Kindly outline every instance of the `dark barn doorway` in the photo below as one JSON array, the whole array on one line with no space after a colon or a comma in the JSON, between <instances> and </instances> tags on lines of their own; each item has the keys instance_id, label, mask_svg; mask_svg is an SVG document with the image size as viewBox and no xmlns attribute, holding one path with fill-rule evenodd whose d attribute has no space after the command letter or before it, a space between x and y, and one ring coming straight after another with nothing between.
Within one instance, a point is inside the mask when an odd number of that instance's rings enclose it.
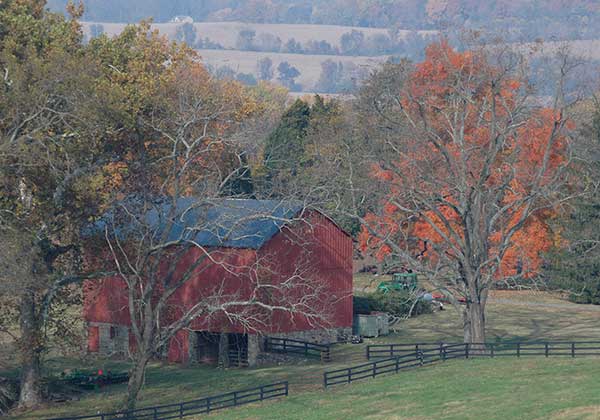
<instances>
[{"instance_id":1,"label":"dark barn doorway","mask_svg":"<svg viewBox=\"0 0 600 420\"><path fill-rule=\"evenodd\" d=\"M200 363L219 365L226 367L232 366L243 367L248 367L248 338L247 334L230 333L216 333L201 331L196 333L196 361Z\"/></svg>"},{"instance_id":2,"label":"dark barn doorway","mask_svg":"<svg viewBox=\"0 0 600 420\"><path fill-rule=\"evenodd\" d=\"M196 359L199 363L214 364L218 364L219 354L219 349L220 333L200 332L196 332Z\"/></svg>"},{"instance_id":3,"label":"dark barn doorway","mask_svg":"<svg viewBox=\"0 0 600 420\"><path fill-rule=\"evenodd\" d=\"M246 367L248 366L248 338L247 334L229 334L229 362L231 366Z\"/></svg>"}]
</instances>

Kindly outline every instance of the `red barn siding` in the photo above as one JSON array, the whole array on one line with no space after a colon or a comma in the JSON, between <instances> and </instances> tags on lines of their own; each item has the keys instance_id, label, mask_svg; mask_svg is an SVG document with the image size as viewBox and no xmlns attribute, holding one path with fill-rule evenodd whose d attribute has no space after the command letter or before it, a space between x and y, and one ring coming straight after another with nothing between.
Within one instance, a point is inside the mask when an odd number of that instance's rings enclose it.
<instances>
[{"instance_id":1,"label":"red barn siding","mask_svg":"<svg viewBox=\"0 0 600 420\"><path fill-rule=\"evenodd\" d=\"M99 327L97 326L90 326L88 330L88 344L87 346L88 352L98 352L99 350Z\"/></svg>"},{"instance_id":2,"label":"red barn siding","mask_svg":"<svg viewBox=\"0 0 600 420\"><path fill-rule=\"evenodd\" d=\"M125 285L122 279L117 276L102 279L87 281L84 285L84 319L89 322L125 325L129 325L130 321L128 309L128 300Z\"/></svg>"},{"instance_id":3,"label":"red barn siding","mask_svg":"<svg viewBox=\"0 0 600 420\"><path fill-rule=\"evenodd\" d=\"M168 313L173 319L207 296L212 296L219 290L225 300L234 298L247 299L254 289L253 283L267 271L273 282L282 282L289 278L301 263L310 266L310 276L322 286L323 308L327 310L327 319L315 322L301 316L292 316L287 312L274 313L264 324L252 325L264 334L303 331L324 328L347 328L352 326L352 239L328 218L317 212L308 212L306 220L285 227L258 250L248 249L219 248L211 251L211 258L199 267L192 277L174 294L169 303ZM90 282L86 285L84 315L87 322L129 325L128 303L125 285L119 277L111 277L98 282ZM216 314L210 317L202 316L194 320L190 326L190 330L216 332L243 333L248 330L242 325L231 321L223 314ZM181 362L187 360L189 341L187 331L181 331L171 341L168 351L169 360ZM192 249L178 264L177 273L183 274L189 265L205 254L199 249Z\"/></svg>"},{"instance_id":4,"label":"red barn siding","mask_svg":"<svg viewBox=\"0 0 600 420\"><path fill-rule=\"evenodd\" d=\"M308 275L314 277L317 282L326 287L323 293L328 299L323 308L328 311L326 319L320 321L318 326L302 316L291 316L287 313L276 315L268 331L274 333L284 333L311 330L317 328L329 328L352 327L352 239L329 219L317 212L311 212L306 215L306 220L285 228L258 251L258 258L265 258L269 255L276 255L275 269L279 271L284 280L293 274L294 269L300 265L303 258L307 259L312 270Z\"/></svg>"},{"instance_id":5,"label":"red barn siding","mask_svg":"<svg viewBox=\"0 0 600 420\"><path fill-rule=\"evenodd\" d=\"M170 344L168 350L168 360L172 362L180 363L184 363L188 361L189 357L189 332L186 330L181 330L171 339Z\"/></svg>"}]
</instances>

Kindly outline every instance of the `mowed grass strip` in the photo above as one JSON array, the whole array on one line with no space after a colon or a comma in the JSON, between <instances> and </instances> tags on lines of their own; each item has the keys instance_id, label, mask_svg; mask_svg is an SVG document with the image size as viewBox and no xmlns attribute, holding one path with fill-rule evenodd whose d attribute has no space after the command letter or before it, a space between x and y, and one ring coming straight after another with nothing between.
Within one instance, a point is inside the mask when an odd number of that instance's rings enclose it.
<instances>
[{"instance_id":1,"label":"mowed grass strip","mask_svg":"<svg viewBox=\"0 0 600 420\"><path fill-rule=\"evenodd\" d=\"M295 394L292 388L289 397L280 401L259 404L233 409L209 416L215 419L378 419L471 419L475 420L538 419L600 419L600 394L598 390L598 379L600 375L600 358L595 357L586 359L549 359L541 358L456 360L437 365L340 386L326 391Z\"/></svg>"}]
</instances>

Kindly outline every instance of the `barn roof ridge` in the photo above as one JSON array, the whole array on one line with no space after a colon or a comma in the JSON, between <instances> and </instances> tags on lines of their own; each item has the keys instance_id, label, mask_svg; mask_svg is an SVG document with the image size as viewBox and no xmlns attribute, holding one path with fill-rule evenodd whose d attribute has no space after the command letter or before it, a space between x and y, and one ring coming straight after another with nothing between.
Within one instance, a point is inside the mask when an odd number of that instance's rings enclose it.
<instances>
[{"instance_id":1,"label":"barn roof ridge","mask_svg":"<svg viewBox=\"0 0 600 420\"><path fill-rule=\"evenodd\" d=\"M243 198L222 198L214 200L210 203L202 203L196 212L193 206L194 197L188 197L178 200L178 206L183 203L185 213L189 210L192 215L181 214L178 222L183 222L181 228L190 230L190 239L200 246L209 247L221 247L255 249L259 249L268 241L279 232L284 225L294 220L304 209L303 203L299 201L287 200L266 200ZM193 224L201 217L204 221L204 225L199 229L194 229ZM176 236L180 232L174 232ZM201 209L204 205L205 209Z\"/></svg>"},{"instance_id":2,"label":"barn roof ridge","mask_svg":"<svg viewBox=\"0 0 600 420\"><path fill-rule=\"evenodd\" d=\"M193 243L203 247L216 247L250 249L259 249L279 232L286 225L298 219L309 208L304 202L297 200L240 198L226 197L200 201L194 195L178 198L167 242ZM154 203L153 208L142 216L144 226L151 228L155 237L160 237L168 225L168 219L171 214L171 203L166 200L158 200ZM114 212L109 212L100 220L93 224L91 230L102 231L114 216ZM135 234L135 228L125 226L118 229L118 235ZM333 223L336 227L349 236L336 222L319 210L311 208ZM134 198L121 203L124 207L140 205Z\"/></svg>"}]
</instances>

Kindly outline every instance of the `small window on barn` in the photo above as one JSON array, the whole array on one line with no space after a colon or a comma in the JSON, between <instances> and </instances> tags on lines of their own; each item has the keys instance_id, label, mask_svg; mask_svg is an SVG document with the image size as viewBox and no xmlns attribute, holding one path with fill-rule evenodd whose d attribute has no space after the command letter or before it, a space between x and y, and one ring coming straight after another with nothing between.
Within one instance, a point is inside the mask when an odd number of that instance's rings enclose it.
<instances>
[{"instance_id":1,"label":"small window on barn","mask_svg":"<svg viewBox=\"0 0 600 420\"><path fill-rule=\"evenodd\" d=\"M110 339L113 339L118 336L118 331L116 327L112 326L110 328Z\"/></svg>"}]
</instances>

